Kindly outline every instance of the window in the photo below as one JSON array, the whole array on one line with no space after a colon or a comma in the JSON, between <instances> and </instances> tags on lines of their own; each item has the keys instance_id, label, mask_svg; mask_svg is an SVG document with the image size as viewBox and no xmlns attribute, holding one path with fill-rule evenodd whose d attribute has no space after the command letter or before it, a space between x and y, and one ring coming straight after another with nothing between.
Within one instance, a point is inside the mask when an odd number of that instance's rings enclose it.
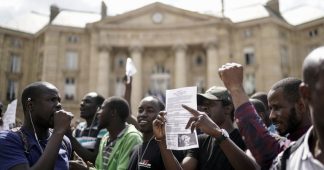
<instances>
[{"instance_id":1,"label":"window","mask_svg":"<svg viewBox=\"0 0 324 170\"><path fill-rule=\"evenodd\" d=\"M197 55L195 58L195 62L196 66L202 66L204 62L203 57L201 55Z\"/></svg>"},{"instance_id":2,"label":"window","mask_svg":"<svg viewBox=\"0 0 324 170\"><path fill-rule=\"evenodd\" d=\"M71 77L67 77L65 80L65 99L68 100L74 100L76 91L75 80L75 79Z\"/></svg>"},{"instance_id":3,"label":"window","mask_svg":"<svg viewBox=\"0 0 324 170\"><path fill-rule=\"evenodd\" d=\"M115 88L116 86L115 91L115 96L118 96L123 97L125 90L125 86L123 81L123 77L117 77L116 80Z\"/></svg>"},{"instance_id":4,"label":"window","mask_svg":"<svg viewBox=\"0 0 324 170\"><path fill-rule=\"evenodd\" d=\"M69 37L68 35L67 41L70 43L74 43L74 44L79 42L79 38L80 40L79 36L75 35L70 35Z\"/></svg>"},{"instance_id":5,"label":"window","mask_svg":"<svg viewBox=\"0 0 324 170\"><path fill-rule=\"evenodd\" d=\"M252 30L250 29L246 29L243 31L243 35L245 39L246 38L252 37L253 33L252 35Z\"/></svg>"},{"instance_id":6,"label":"window","mask_svg":"<svg viewBox=\"0 0 324 170\"><path fill-rule=\"evenodd\" d=\"M71 70L76 70L78 67L78 53L74 51L67 51L66 54L66 69Z\"/></svg>"},{"instance_id":7,"label":"window","mask_svg":"<svg viewBox=\"0 0 324 170\"><path fill-rule=\"evenodd\" d=\"M164 65L158 64L153 68L152 73L150 79L150 88L148 92L148 95L153 95L158 97L161 101L165 101L165 89L166 91L169 87L170 75L169 70L165 69Z\"/></svg>"},{"instance_id":8,"label":"window","mask_svg":"<svg viewBox=\"0 0 324 170\"><path fill-rule=\"evenodd\" d=\"M21 58L16 54L12 53L10 57L10 69L9 71L13 73L19 73L21 70Z\"/></svg>"},{"instance_id":9,"label":"window","mask_svg":"<svg viewBox=\"0 0 324 170\"><path fill-rule=\"evenodd\" d=\"M244 86L245 92L249 95L253 95L251 94L255 93L256 89L255 84L255 75L253 73L249 73L245 75Z\"/></svg>"},{"instance_id":10,"label":"window","mask_svg":"<svg viewBox=\"0 0 324 170\"><path fill-rule=\"evenodd\" d=\"M287 66L289 63L288 49L285 47L281 47L280 50L281 63L281 67L287 67Z\"/></svg>"},{"instance_id":11,"label":"window","mask_svg":"<svg viewBox=\"0 0 324 170\"><path fill-rule=\"evenodd\" d=\"M12 38L11 41L11 46L15 48L22 48L23 44L22 40L17 38Z\"/></svg>"},{"instance_id":12,"label":"window","mask_svg":"<svg viewBox=\"0 0 324 170\"><path fill-rule=\"evenodd\" d=\"M309 37L312 37L310 38L315 37L318 35L318 31L319 30L315 29L308 32Z\"/></svg>"},{"instance_id":13,"label":"window","mask_svg":"<svg viewBox=\"0 0 324 170\"><path fill-rule=\"evenodd\" d=\"M116 68L123 69L125 69L126 64L126 60L127 58L125 54L123 53L119 53L115 59L115 62Z\"/></svg>"},{"instance_id":14,"label":"window","mask_svg":"<svg viewBox=\"0 0 324 170\"><path fill-rule=\"evenodd\" d=\"M18 90L18 85L17 81L12 80L8 80L7 95L7 101L11 101L15 99L16 99L17 94Z\"/></svg>"},{"instance_id":15,"label":"window","mask_svg":"<svg viewBox=\"0 0 324 170\"><path fill-rule=\"evenodd\" d=\"M251 65L255 64L255 62L254 49L249 47L250 48L245 48L244 51L245 65Z\"/></svg>"},{"instance_id":16,"label":"window","mask_svg":"<svg viewBox=\"0 0 324 170\"><path fill-rule=\"evenodd\" d=\"M287 31L281 30L279 32L279 37L283 39L286 39L287 38L287 34L289 33L285 32Z\"/></svg>"}]
</instances>

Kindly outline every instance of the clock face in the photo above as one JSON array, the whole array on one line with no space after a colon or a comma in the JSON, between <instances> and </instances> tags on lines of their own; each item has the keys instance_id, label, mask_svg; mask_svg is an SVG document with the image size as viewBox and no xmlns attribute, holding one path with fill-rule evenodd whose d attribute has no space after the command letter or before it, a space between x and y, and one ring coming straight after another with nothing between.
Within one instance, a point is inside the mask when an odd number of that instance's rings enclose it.
<instances>
[{"instance_id":1,"label":"clock face","mask_svg":"<svg viewBox=\"0 0 324 170\"><path fill-rule=\"evenodd\" d=\"M161 23L163 19L163 14L159 12L157 12L152 15L152 19L154 23Z\"/></svg>"}]
</instances>

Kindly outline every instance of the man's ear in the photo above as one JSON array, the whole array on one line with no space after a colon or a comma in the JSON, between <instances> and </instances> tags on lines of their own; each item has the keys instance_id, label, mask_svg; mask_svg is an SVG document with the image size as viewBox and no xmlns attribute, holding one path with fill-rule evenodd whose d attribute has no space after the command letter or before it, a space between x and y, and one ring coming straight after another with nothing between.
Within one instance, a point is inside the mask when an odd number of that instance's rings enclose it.
<instances>
[{"instance_id":1,"label":"man's ear","mask_svg":"<svg viewBox=\"0 0 324 170\"><path fill-rule=\"evenodd\" d=\"M116 119L117 115L117 113L116 109L112 109L114 110L111 110L111 117Z\"/></svg>"},{"instance_id":2,"label":"man's ear","mask_svg":"<svg viewBox=\"0 0 324 170\"><path fill-rule=\"evenodd\" d=\"M309 101L310 99L310 89L309 85L303 82L302 82L299 87L299 92L301 96L303 99L304 100Z\"/></svg>"},{"instance_id":3,"label":"man's ear","mask_svg":"<svg viewBox=\"0 0 324 170\"><path fill-rule=\"evenodd\" d=\"M26 108L29 112L30 111L32 110L32 106L33 106L31 98L28 98L26 102Z\"/></svg>"},{"instance_id":4,"label":"man's ear","mask_svg":"<svg viewBox=\"0 0 324 170\"><path fill-rule=\"evenodd\" d=\"M234 109L234 105L232 104L227 105L225 107L226 115L231 115L231 114Z\"/></svg>"},{"instance_id":5,"label":"man's ear","mask_svg":"<svg viewBox=\"0 0 324 170\"><path fill-rule=\"evenodd\" d=\"M296 102L296 107L299 111L303 112L303 113L307 111L307 104L310 99L310 93L309 89L310 90L308 85L304 83L301 83L300 87L299 85L299 92L301 96L297 103Z\"/></svg>"}]
</instances>

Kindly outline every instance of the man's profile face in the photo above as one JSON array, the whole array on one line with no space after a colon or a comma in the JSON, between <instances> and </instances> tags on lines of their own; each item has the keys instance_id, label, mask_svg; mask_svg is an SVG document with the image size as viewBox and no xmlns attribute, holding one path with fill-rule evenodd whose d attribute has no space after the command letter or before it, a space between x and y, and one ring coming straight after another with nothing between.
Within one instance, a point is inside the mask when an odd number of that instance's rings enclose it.
<instances>
[{"instance_id":1,"label":"man's profile face","mask_svg":"<svg viewBox=\"0 0 324 170\"><path fill-rule=\"evenodd\" d=\"M293 103L289 101L285 98L285 95L282 88L277 89L269 91L268 100L269 104L270 114L269 118L273 123L275 125L276 129L281 136L283 136L289 133L295 132L301 122L301 119L297 112L295 107L295 103Z\"/></svg>"},{"instance_id":2,"label":"man's profile face","mask_svg":"<svg viewBox=\"0 0 324 170\"><path fill-rule=\"evenodd\" d=\"M105 100L97 113L98 113L99 127L100 128L104 128L110 125L113 120L114 122L113 116L114 118L113 112L115 112L115 111L111 109L110 104L110 99L106 99L108 100ZM115 116L117 116L116 114Z\"/></svg>"},{"instance_id":3,"label":"man's profile face","mask_svg":"<svg viewBox=\"0 0 324 170\"><path fill-rule=\"evenodd\" d=\"M88 93L90 94L85 95L82 100L80 104L80 116L85 119L92 118L93 118L93 117L97 111L98 107L96 102L95 97L93 93Z\"/></svg>"}]
</instances>

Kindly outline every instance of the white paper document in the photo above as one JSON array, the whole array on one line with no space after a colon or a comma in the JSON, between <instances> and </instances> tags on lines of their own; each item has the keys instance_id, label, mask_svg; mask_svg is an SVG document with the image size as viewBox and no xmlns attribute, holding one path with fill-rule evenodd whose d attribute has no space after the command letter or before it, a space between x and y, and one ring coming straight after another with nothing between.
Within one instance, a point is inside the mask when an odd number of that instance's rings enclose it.
<instances>
[{"instance_id":1,"label":"white paper document","mask_svg":"<svg viewBox=\"0 0 324 170\"><path fill-rule=\"evenodd\" d=\"M197 87L186 87L182 88L168 90L166 92L166 112L167 110L165 130L166 138L167 149L176 150L184 150L192 148L198 148L198 142L196 130L192 133L190 128L184 129L190 117L192 117L192 114L183 108L181 105L184 104L194 109L197 109Z\"/></svg>"},{"instance_id":2,"label":"white paper document","mask_svg":"<svg viewBox=\"0 0 324 170\"><path fill-rule=\"evenodd\" d=\"M10 104L8 104L6 112L4 113L3 120L4 124L3 125L3 130L8 130L14 127L16 118L17 101L17 99L13 100Z\"/></svg>"}]
</instances>

